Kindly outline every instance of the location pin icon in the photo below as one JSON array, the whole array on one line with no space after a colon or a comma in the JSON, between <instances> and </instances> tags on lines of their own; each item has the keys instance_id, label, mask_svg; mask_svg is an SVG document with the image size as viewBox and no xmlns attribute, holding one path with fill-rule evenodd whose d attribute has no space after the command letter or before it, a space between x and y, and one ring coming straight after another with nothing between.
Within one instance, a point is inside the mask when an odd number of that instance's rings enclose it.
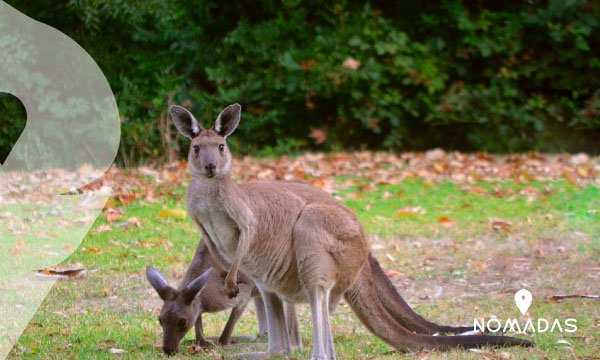
<instances>
[{"instance_id":1,"label":"location pin icon","mask_svg":"<svg viewBox=\"0 0 600 360\"><path fill-rule=\"evenodd\" d=\"M516 293L514 297L515 302L521 313L524 315L532 304L532 293L527 290L523 288Z\"/></svg>"}]
</instances>

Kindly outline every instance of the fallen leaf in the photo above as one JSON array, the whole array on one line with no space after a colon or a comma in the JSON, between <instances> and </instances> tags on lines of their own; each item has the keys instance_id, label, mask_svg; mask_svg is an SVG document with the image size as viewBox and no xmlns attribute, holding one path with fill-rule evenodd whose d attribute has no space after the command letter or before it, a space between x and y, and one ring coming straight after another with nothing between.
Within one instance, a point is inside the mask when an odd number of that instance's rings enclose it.
<instances>
[{"instance_id":1,"label":"fallen leaf","mask_svg":"<svg viewBox=\"0 0 600 360\"><path fill-rule=\"evenodd\" d=\"M526 194L537 195L541 194L541 191L538 189L534 187L530 186L527 186L520 190L521 195L522 194Z\"/></svg>"},{"instance_id":2,"label":"fallen leaf","mask_svg":"<svg viewBox=\"0 0 600 360\"><path fill-rule=\"evenodd\" d=\"M157 241L161 243L164 247L168 249L172 247L174 245L168 241L164 240L164 239L159 237L158 239L157 237Z\"/></svg>"},{"instance_id":3,"label":"fallen leaf","mask_svg":"<svg viewBox=\"0 0 600 360\"><path fill-rule=\"evenodd\" d=\"M456 224L454 222L447 217L444 216L439 218L439 221L442 226L448 228L452 227Z\"/></svg>"},{"instance_id":4,"label":"fallen leaf","mask_svg":"<svg viewBox=\"0 0 600 360\"><path fill-rule=\"evenodd\" d=\"M113 222L121 219L123 215L124 214L120 211L113 208L107 208L105 212L106 218L108 222Z\"/></svg>"},{"instance_id":5,"label":"fallen leaf","mask_svg":"<svg viewBox=\"0 0 600 360\"><path fill-rule=\"evenodd\" d=\"M445 170L445 166L442 164L438 162L434 162L433 165L434 169L439 173L443 173Z\"/></svg>"},{"instance_id":6,"label":"fallen leaf","mask_svg":"<svg viewBox=\"0 0 600 360\"><path fill-rule=\"evenodd\" d=\"M584 153L580 153L572 155L570 160L573 164L577 165L581 165L589 162L590 158L589 155L588 155Z\"/></svg>"},{"instance_id":7,"label":"fallen leaf","mask_svg":"<svg viewBox=\"0 0 600 360\"><path fill-rule=\"evenodd\" d=\"M19 237L16 245L11 250L11 254L16 255L20 254L23 250L28 250L28 248L25 244L22 237Z\"/></svg>"},{"instance_id":8,"label":"fallen leaf","mask_svg":"<svg viewBox=\"0 0 600 360\"><path fill-rule=\"evenodd\" d=\"M137 194L135 193L121 193L114 195L114 198L121 202L124 205L126 205L133 201L137 198Z\"/></svg>"},{"instance_id":9,"label":"fallen leaf","mask_svg":"<svg viewBox=\"0 0 600 360\"><path fill-rule=\"evenodd\" d=\"M489 352L484 351L479 349L472 348L468 350L479 355L487 359L498 360L510 359L510 355L506 354L508 355L508 357L504 356L499 356Z\"/></svg>"},{"instance_id":10,"label":"fallen leaf","mask_svg":"<svg viewBox=\"0 0 600 360\"><path fill-rule=\"evenodd\" d=\"M161 218L166 218L168 217L177 219L181 220L185 220L187 218L187 214L185 210L181 209L171 209L167 210L163 210L158 213L158 217Z\"/></svg>"},{"instance_id":11,"label":"fallen leaf","mask_svg":"<svg viewBox=\"0 0 600 360\"><path fill-rule=\"evenodd\" d=\"M584 177L588 177L590 174L589 170L587 168L581 167L577 167L577 171L580 176Z\"/></svg>"},{"instance_id":12,"label":"fallen leaf","mask_svg":"<svg viewBox=\"0 0 600 360\"><path fill-rule=\"evenodd\" d=\"M88 249L84 251L89 254L102 254L103 252L103 250L99 247L97 248L88 248Z\"/></svg>"},{"instance_id":13,"label":"fallen leaf","mask_svg":"<svg viewBox=\"0 0 600 360\"><path fill-rule=\"evenodd\" d=\"M416 214L424 214L427 212L420 206L407 206L399 208L395 212L401 214L399 215Z\"/></svg>"},{"instance_id":14,"label":"fallen leaf","mask_svg":"<svg viewBox=\"0 0 600 360\"><path fill-rule=\"evenodd\" d=\"M98 233L107 232L105 231L110 231L112 230L112 226L108 225L104 224L106 225L100 225L96 228L96 232Z\"/></svg>"},{"instance_id":15,"label":"fallen leaf","mask_svg":"<svg viewBox=\"0 0 600 360\"><path fill-rule=\"evenodd\" d=\"M446 155L445 151L440 148L436 148L431 150L426 151L424 155L425 155L426 159L430 160L431 161L437 161L443 159Z\"/></svg>"},{"instance_id":16,"label":"fallen leaf","mask_svg":"<svg viewBox=\"0 0 600 360\"><path fill-rule=\"evenodd\" d=\"M125 350L121 349L114 348L110 348L108 351L108 353L113 354L122 354L126 352Z\"/></svg>"},{"instance_id":17,"label":"fallen leaf","mask_svg":"<svg viewBox=\"0 0 600 360\"><path fill-rule=\"evenodd\" d=\"M400 216L406 216L413 217L417 217L417 215L415 213L403 211L397 211L397 214Z\"/></svg>"},{"instance_id":18,"label":"fallen leaf","mask_svg":"<svg viewBox=\"0 0 600 360\"><path fill-rule=\"evenodd\" d=\"M52 268L47 268L35 270L36 272L41 273L48 275L61 276L67 276L71 278L75 278L86 270L82 267L74 268L61 269L57 268L50 267Z\"/></svg>"},{"instance_id":19,"label":"fallen leaf","mask_svg":"<svg viewBox=\"0 0 600 360\"><path fill-rule=\"evenodd\" d=\"M149 167L140 167L136 170L138 170L139 174L150 177L154 178L155 180L159 180L160 176L160 172L159 172L156 170Z\"/></svg>"},{"instance_id":20,"label":"fallen leaf","mask_svg":"<svg viewBox=\"0 0 600 360\"><path fill-rule=\"evenodd\" d=\"M388 270L384 273L390 278L394 278L399 277L404 275L403 273L393 270L389 269L391 270Z\"/></svg>"},{"instance_id":21,"label":"fallen leaf","mask_svg":"<svg viewBox=\"0 0 600 360\"><path fill-rule=\"evenodd\" d=\"M497 218L492 217L488 218L488 223L492 229L496 230L500 230L511 231L512 229L512 223L509 221L501 218Z\"/></svg>"},{"instance_id":22,"label":"fallen leaf","mask_svg":"<svg viewBox=\"0 0 600 360\"><path fill-rule=\"evenodd\" d=\"M471 187L469 191L474 194L488 194L488 191L485 189L480 187L474 186L476 187Z\"/></svg>"},{"instance_id":23,"label":"fallen leaf","mask_svg":"<svg viewBox=\"0 0 600 360\"><path fill-rule=\"evenodd\" d=\"M134 217L132 217L127 220L128 222L129 223L139 228L140 226L141 228L141 222L138 218Z\"/></svg>"}]
</instances>

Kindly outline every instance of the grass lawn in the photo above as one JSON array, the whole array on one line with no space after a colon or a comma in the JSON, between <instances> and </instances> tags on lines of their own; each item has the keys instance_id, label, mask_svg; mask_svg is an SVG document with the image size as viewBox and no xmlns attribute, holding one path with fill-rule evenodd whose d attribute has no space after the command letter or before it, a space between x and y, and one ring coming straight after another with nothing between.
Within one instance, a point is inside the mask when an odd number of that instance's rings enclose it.
<instances>
[{"instance_id":1,"label":"grass lawn","mask_svg":"<svg viewBox=\"0 0 600 360\"><path fill-rule=\"evenodd\" d=\"M600 190L592 185L580 186L564 181L517 183L513 181L476 183L468 186L408 179L396 184L342 186L353 177L335 177L339 190L336 195L359 216L370 238L372 250L407 301L423 316L435 322L449 325L472 324L474 318L518 319L523 323L530 319L577 319L578 330L574 333L560 332L517 335L534 340L538 346L528 349L517 348L483 349L488 355L467 350L434 353L401 354L369 333L344 303L331 319L338 358L504 358L525 359L592 358L600 352L600 304L598 300L577 298L556 302L548 300L554 295L600 293ZM88 271L77 279L57 282L14 347L8 358L70 359L163 358L161 347L162 331L156 318L161 302L144 277L145 265L152 264L166 274L173 285L181 279L199 241L199 236L190 220L156 216L163 209L184 209L184 186L179 186L169 193L155 197L155 203L142 198L124 205L115 199L114 206L123 212L123 219L109 223L102 214L78 248L66 262L82 264ZM296 352L296 358L309 358L312 344L310 313L308 306L298 305L304 349ZM229 313L203 315L205 335L220 335ZM255 334L257 330L254 308L251 303L234 331L235 335ZM533 293L533 303L526 316L521 316L513 300L514 293L524 286ZM191 355L184 345L174 358L212 358L242 350L236 349L215 349ZM140 221L139 228L126 221L131 217ZM125 350L123 354L110 354L110 348ZM264 343L252 347L252 351L267 348ZM186 338L193 339L192 330Z\"/></svg>"}]
</instances>

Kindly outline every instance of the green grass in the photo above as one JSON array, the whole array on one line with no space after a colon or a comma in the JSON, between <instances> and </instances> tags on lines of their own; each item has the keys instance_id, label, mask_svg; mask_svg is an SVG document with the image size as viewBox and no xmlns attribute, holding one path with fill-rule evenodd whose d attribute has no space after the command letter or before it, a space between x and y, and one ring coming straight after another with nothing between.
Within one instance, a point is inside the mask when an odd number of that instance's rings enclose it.
<instances>
[{"instance_id":1,"label":"green grass","mask_svg":"<svg viewBox=\"0 0 600 360\"><path fill-rule=\"evenodd\" d=\"M600 265L600 191L592 186L582 188L563 182L516 184L512 182L474 184L488 192L481 194L450 183L430 184L416 180L409 180L397 185L380 185L373 191L361 191L351 186L337 194L359 217L369 235L373 251L384 267L399 272L393 280L409 303L428 319L445 324L472 324L475 317L521 318L513 300L514 292L524 286L533 292L534 301L529 311L532 318L561 319L576 318L579 329L576 333L537 333L532 339L538 344L534 349L509 348L485 350L518 359L558 358L596 356L600 348L600 302L593 300L577 299L556 303L548 301L549 296L560 294L599 293L600 271L591 269ZM156 266L174 283L181 279L199 241L199 236L190 220L161 219L156 216L161 209L183 208L184 188L178 188L172 196L157 197L161 204L136 201L120 208L125 212L122 222L133 216L142 221L141 227L113 225L113 231L97 233L98 226L106 225L105 216L100 216L77 250L67 261L81 264L89 271L78 280L57 282L14 347L8 358L68 359L163 358L161 349L157 347L162 335L156 316L161 302L145 280L144 269L149 264ZM342 304L332 319L336 350L340 358L396 358L400 355L366 330L346 305ZM300 305L298 309L305 348L294 355L298 358L309 358L312 341L310 311L306 305ZM205 335L219 335L226 321L228 313L204 315ZM257 328L253 309L251 304L233 334L255 334ZM183 346L176 358L209 358L238 351L218 349L191 356ZM480 358L477 354L465 350L430 354L432 358ZM487 223L490 217L506 219L513 224L508 228L496 230ZM541 194L531 199L519 193L527 186L539 189ZM421 206L421 213L400 213L396 210L406 206ZM455 224L446 228L438 220L444 216ZM125 349L122 355L109 354L108 348ZM405 358L421 358L425 353L410 354ZM89 252L90 248L101 249L101 253ZM193 330L186 338L193 339ZM557 342L565 339L570 345Z\"/></svg>"}]
</instances>

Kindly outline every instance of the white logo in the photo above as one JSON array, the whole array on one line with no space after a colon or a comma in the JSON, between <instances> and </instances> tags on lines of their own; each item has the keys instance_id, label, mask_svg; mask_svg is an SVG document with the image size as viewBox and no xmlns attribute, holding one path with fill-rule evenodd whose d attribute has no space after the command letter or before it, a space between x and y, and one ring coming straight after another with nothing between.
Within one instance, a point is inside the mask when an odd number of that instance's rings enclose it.
<instances>
[{"instance_id":1,"label":"white logo","mask_svg":"<svg viewBox=\"0 0 600 360\"><path fill-rule=\"evenodd\" d=\"M488 319L482 318L478 319L474 319L474 323L473 332L488 332L492 333L501 332L505 333L510 332L530 332L534 333L557 332L566 332L571 333L577 331L577 319L571 318L562 321L558 319L549 320L542 318L533 319L529 317L523 325L517 318L508 319L503 321L495 316L492 316ZM514 296L514 300L522 315L526 314L532 303L532 296L531 292L525 289L520 289Z\"/></svg>"},{"instance_id":2,"label":"white logo","mask_svg":"<svg viewBox=\"0 0 600 360\"><path fill-rule=\"evenodd\" d=\"M525 314L531 305L532 303L532 296L531 292L523 288L516 293L514 297L515 302L520 311L522 315L526 315Z\"/></svg>"}]
</instances>

